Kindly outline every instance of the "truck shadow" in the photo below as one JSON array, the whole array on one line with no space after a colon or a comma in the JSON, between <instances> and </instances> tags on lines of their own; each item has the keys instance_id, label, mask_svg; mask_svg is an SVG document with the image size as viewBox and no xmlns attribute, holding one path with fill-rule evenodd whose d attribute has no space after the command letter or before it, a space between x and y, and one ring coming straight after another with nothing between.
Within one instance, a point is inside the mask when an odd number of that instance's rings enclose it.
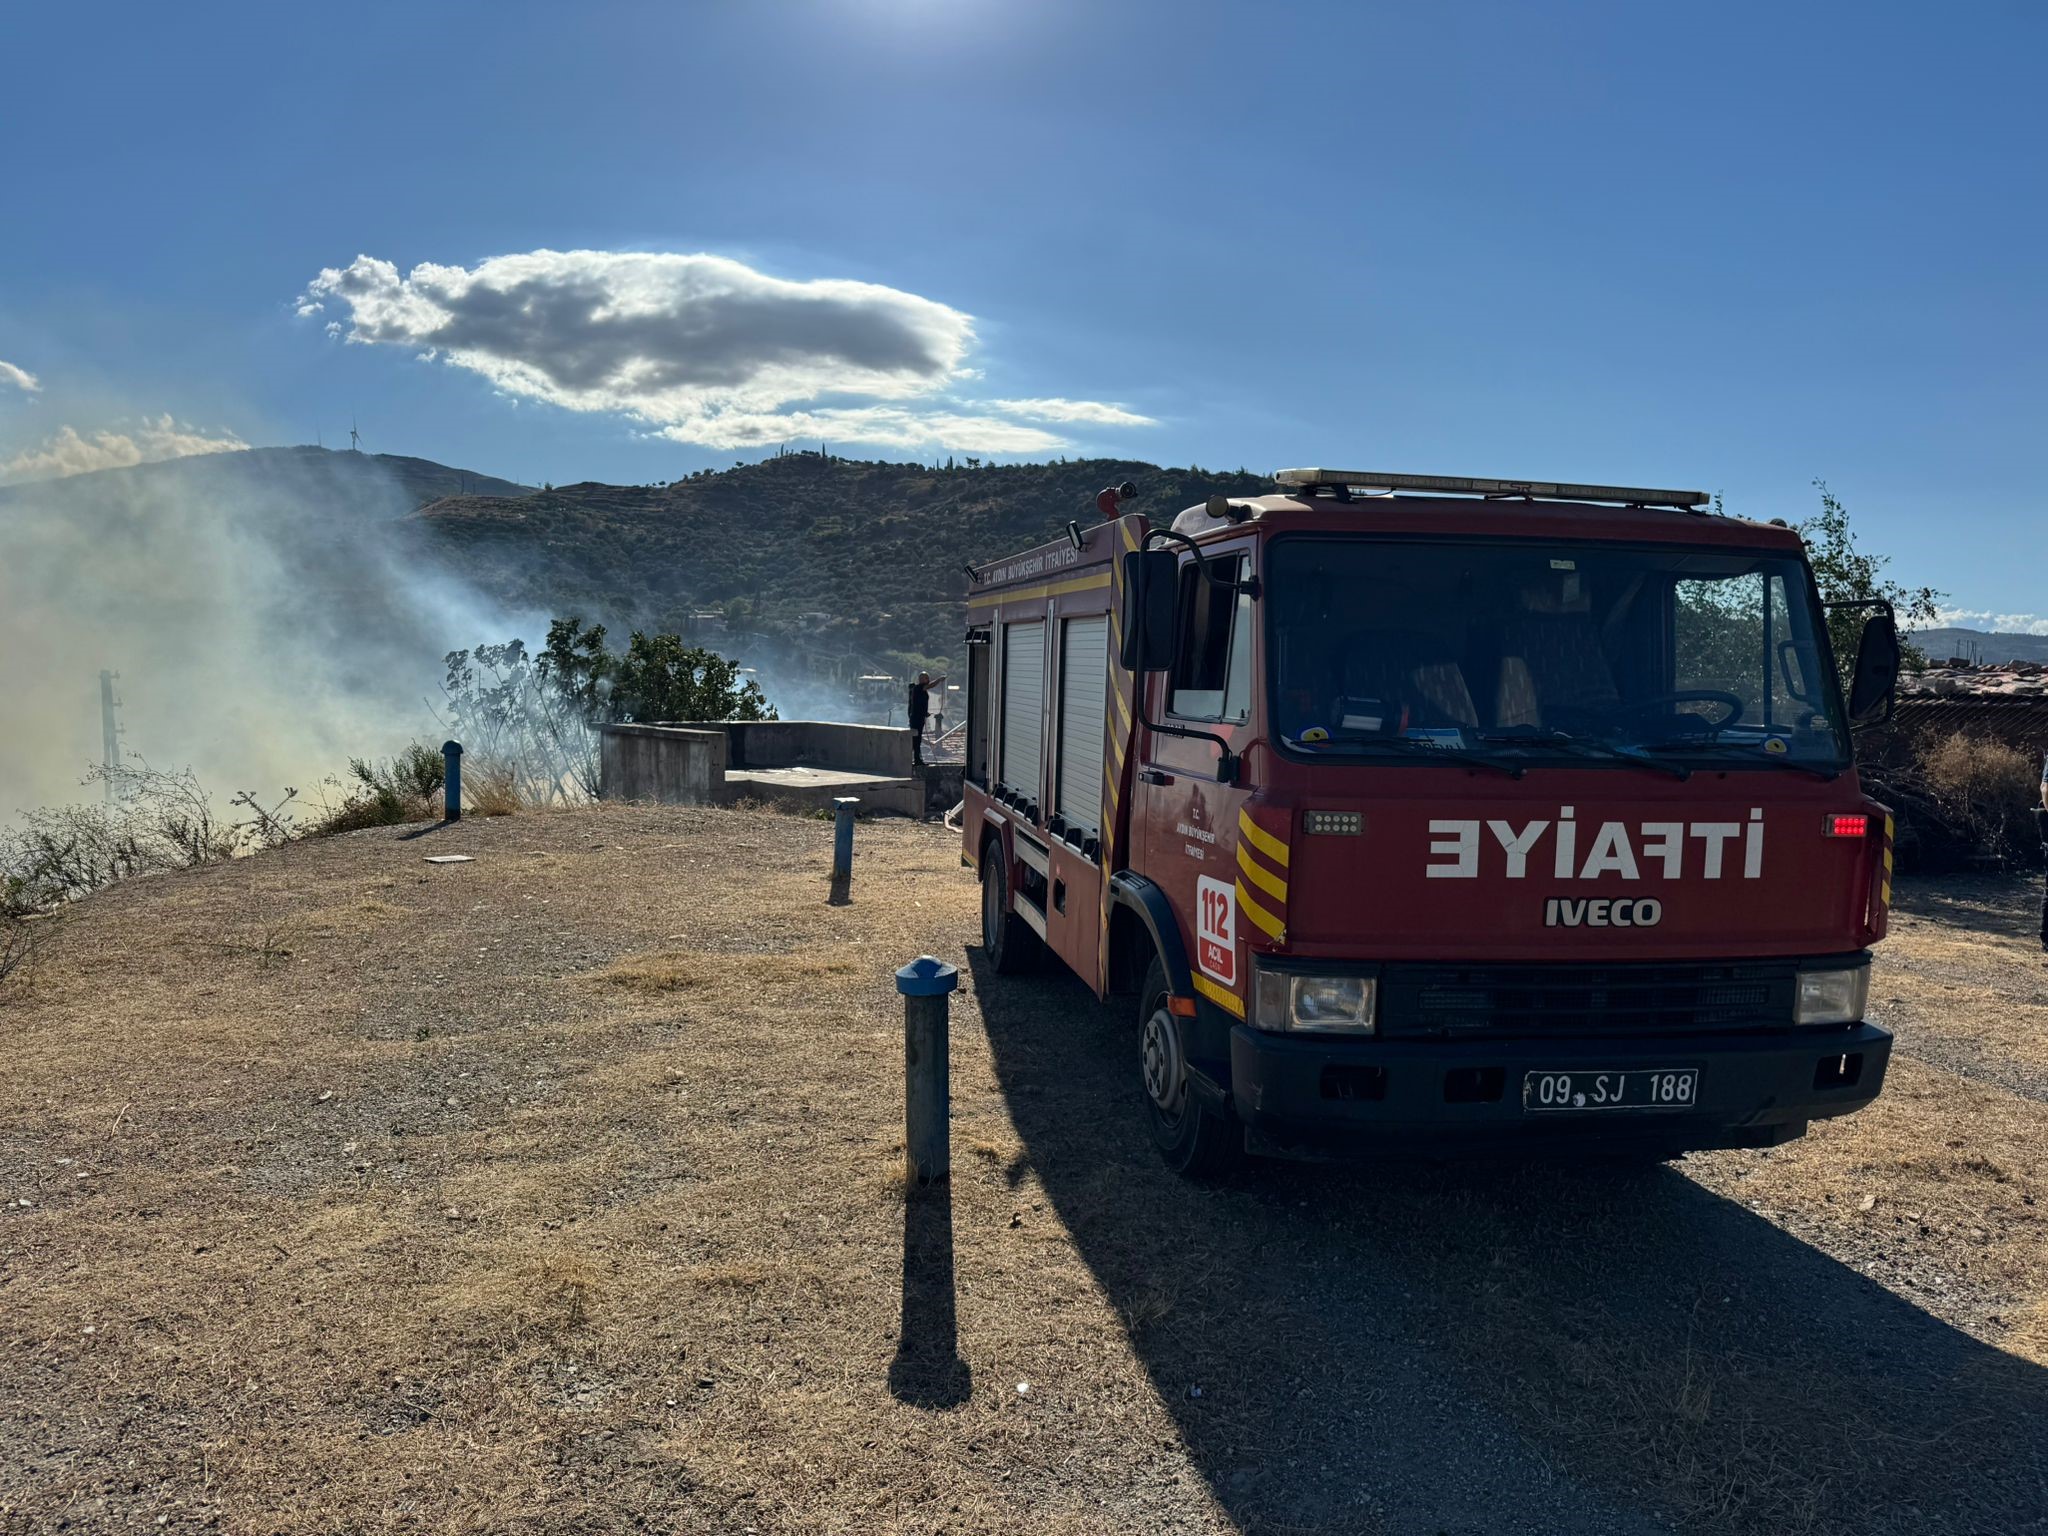
<instances>
[{"instance_id":1,"label":"truck shadow","mask_svg":"<svg viewBox=\"0 0 2048 1536\"><path fill-rule=\"evenodd\" d=\"M1629 1531L1998 1532L2037 1528L2048 1499L2048 1372L1962 1333L1765 1220L1669 1168L1623 1173L1554 1166L1262 1165L1220 1188L1193 1187L1168 1173L1149 1147L1137 1101L1135 1028L1065 975L996 979L970 948L977 1004L1026 1160L1125 1322L1135 1349L1219 1504L1242 1531Z\"/></svg>"}]
</instances>

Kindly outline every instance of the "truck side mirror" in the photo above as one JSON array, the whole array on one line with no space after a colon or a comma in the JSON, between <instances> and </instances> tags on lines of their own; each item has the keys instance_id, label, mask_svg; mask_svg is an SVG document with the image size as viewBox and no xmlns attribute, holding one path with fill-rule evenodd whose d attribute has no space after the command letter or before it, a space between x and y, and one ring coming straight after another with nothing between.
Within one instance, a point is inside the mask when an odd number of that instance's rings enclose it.
<instances>
[{"instance_id":1,"label":"truck side mirror","mask_svg":"<svg viewBox=\"0 0 2048 1536\"><path fill-rule=\"evenodd\" d=\"M1901 650L1893 614L1881 608L1866 621L1859 641L1848 702L1850 722L1853 728L1881 723L1891 716L1901 661Z\"/></svg>"},{"instance_id":2,"label":"truck side mirror","mask_svg":"<svg viewBox=\"0 0 2048 1536\"><path fill-rule=\"evenodd\" d=\"M1121 665L1136 674L1169 669L1175 644L1178 559L1172 550L1131 550L1122 555Z\"/></svg>"}]
</instances>

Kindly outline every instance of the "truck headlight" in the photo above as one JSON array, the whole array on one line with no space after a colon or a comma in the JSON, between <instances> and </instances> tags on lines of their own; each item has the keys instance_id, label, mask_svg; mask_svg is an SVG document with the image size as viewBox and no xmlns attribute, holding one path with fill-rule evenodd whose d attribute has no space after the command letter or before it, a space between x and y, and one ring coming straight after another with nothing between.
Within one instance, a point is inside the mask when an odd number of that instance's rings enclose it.
<instances>
[{"instance_id":1,"label":"truck headlight","mask_svg":"<svg viewBox=\"0 0 2048 1536\"><path fill-rule=\"evenodd\" d=\"M1800 1025L1856 1024L1862 1020L1867 1002L1870 972L1867 965L1844 969L1808 970L1800 972L1794 1022Z\"/></svg>"},{"instance_id":2,"label":"truck headlight","mask_svg":"<svg viewBox=\"0 0 2048 1536\"><path fill-rule=\"evenodd\" d=\"M1277 1031L1305 1031L1371 1034L1375 1029L1376 978L1368 976L1315 976L1261 968L1255 975L1255 1022L1258 1028Z\"/></svg>"}]
</instances>

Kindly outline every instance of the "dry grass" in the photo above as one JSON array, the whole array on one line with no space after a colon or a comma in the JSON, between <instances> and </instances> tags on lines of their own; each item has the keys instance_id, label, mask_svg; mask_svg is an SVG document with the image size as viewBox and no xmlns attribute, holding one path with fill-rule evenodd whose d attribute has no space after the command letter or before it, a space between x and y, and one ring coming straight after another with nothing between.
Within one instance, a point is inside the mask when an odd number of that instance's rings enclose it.
<instances>
[{"instance_id":1,"label":"dry grass","mask_svg":"<svg viewBox=\"0 0 2048 1536\"><path fill-rule=\"evenodd\" d=\"M608 809L465 823L413 839L381 829L109 891L76 909L11 1009L0 1124L0 1532L210 1526L231 1532L1015 1532L1622 1529L1648 1511L1695 1530L1996 1530L2019 1524L2011 1489L2038 1467L2047 1307L2039 1214L2048 1106L1911 1058L1878 1109L1772 1155L1721 1155L1634 1179L1545 1171L1272 1169L1219 1191L1179 1185L1152 1158L1131 1105L1126 1027L1060 977L997 982L972 970L976 896L947 833L898 823L862 827L851 905L827 904L830 825L768 814ZM900 1183L902 1042L893 966L925 950L963 965L953 1025L954 1179L949 1193ZM1990 968L1975 986L2017 989L1997 936L1941 962ZM286 958L223 945L289 916L298 926ZM1900 946L1979 944L1950 919L1909 921Z\"/></svg>"},{"instance_id":2,"label":"dry grass","mask_svg":"<svg viewBox=\"0 0 2048 1536\"><path fill-rule=\"evenodd\" d=\"M510 764L481 760L472 765L464 764L462 794L465 812L485 817L494 817L515 814L524 808L516 772Z\"/></svg>"}]
</instances>

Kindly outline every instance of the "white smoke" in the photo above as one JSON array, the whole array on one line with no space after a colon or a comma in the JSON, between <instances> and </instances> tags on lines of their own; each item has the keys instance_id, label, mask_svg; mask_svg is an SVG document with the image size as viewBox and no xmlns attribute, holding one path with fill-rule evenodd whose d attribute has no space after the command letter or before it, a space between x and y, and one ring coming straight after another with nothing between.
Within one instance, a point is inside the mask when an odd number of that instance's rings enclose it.
<instances>
[{"instance_id":1,"label":"white smoke","mask_svg":"<svg viewBox=\"0 0 2048 1536\"><path fill-rule=\"evenodd\" d=\"M426 701L437 697L446 651L536 628L534 618L501 614L413 547L405 519L419 500L388 467L365 455L271 448L0 489L0 822L22 809L80 799L84 773L101 759L100 669L117 671L123 752L139 752L160 770L191 768L219 796L244 788L272 796L288 785L309 789L353 756L381 756L438 729Z\"/></svg>"}]
</instances>

